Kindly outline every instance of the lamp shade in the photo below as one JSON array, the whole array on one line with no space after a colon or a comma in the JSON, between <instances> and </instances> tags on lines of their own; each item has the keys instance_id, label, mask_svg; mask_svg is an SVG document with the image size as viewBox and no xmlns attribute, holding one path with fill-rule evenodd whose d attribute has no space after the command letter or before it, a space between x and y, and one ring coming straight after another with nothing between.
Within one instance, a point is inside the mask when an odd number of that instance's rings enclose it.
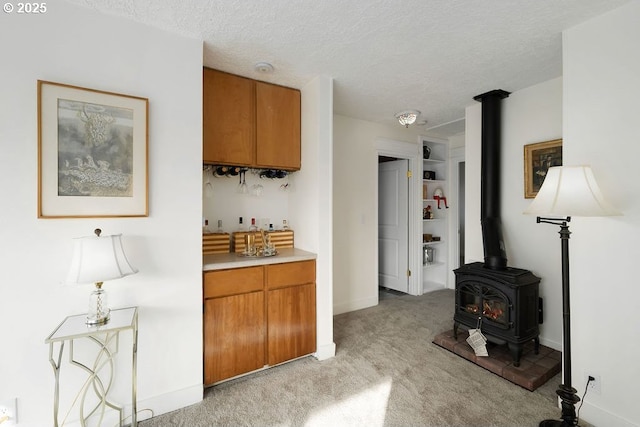
<instances>
[{"instance_id":1,"label":"lamp shade","mask_svg":"<svg viewBox=\"0 0 640 427\"><path fill-rule=\"evenodd\" d=\"M66 282L70 284L87 284L121 278L139 272L128 261L123 249L121 241L121 234L116 235L82 237L74 239L74 247L72 260L70 268L68 272Z\"/></svg>"},{"instance_id":2,"label":"lamp shade","mask_svg":"<svg viewBox=\"0 0 640 427\"><path fill-rule=\"evenodd\" d=\"M605 200L601 191L589 166L559 166L549 168L544 181L536 197L524 213L542 216L584 216L589 217L622 215Z\"/></svg>"}]
</instances>

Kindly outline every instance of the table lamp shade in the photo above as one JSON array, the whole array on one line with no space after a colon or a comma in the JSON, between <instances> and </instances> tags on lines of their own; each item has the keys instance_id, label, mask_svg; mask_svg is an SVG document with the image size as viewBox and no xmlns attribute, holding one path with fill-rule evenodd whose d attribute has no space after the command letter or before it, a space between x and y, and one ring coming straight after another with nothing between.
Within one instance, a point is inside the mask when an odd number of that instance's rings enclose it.
<instances>
[{"instance_id":1,"label":"table lamp shade","mask_svg":"<svg viewBox=\"0 0 640 427\"><path fill-rule=\"evenodd\" d=\"M622 215L606 201L589 166L559 166L549 168L544 181L536 197L524 213L542 216L548 216L565 217L578 216L593 217Z\"/></svg>"},{"instance_id":2,"label":"table lamp shade","mask_svg":"<svg viewBox=\"0 0 640 427\"><path fill-rule=\"evenodd\" d=\"M70 284L86 284L116 279L121 278L138 272L129 262L123 250L121 239L121 234L117 235L81 237L74 239L74 247L72 260L70 268L68 272L66 282Z\"/></svg>"}]
</instances>

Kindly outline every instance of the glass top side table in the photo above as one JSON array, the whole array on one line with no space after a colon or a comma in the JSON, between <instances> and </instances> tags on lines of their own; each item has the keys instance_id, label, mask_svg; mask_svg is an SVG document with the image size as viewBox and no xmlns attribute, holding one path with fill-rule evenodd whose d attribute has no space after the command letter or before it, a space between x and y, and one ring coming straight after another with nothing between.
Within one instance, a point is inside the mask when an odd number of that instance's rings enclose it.
<instances>
[{"instance_id":1,"label":"glass top side table","mask_svg":"<svg viewBox=\"0 0 640 427\"><path fill-rule=\"evenodd\" d=\"M118 411L120 427L124 425L124 407L110 401L108 395L114 380L115 370L115 357L118 351L119 338L120 332L132 330L132 369L131 388L132 398L131 427L137 427L137 404L136 400L137 386L137 380L136 376L137 364L138 308L133 307L112 310L109 322L101 325L86 325L86 314L76 315L65 318L45 340L45 344L49 344L49 361L53 368L55 380L54 399L54 426L64 425L64 421L59 425L59 403L60 373L65 344L69 346L68 352L69 364L84 370L87 374L87 379L77 394L72 406L77 404L80 416L80 422L82 426L86 426L89 419L98 419L98 426L102 423L107 407ZM98 349L95 360L92 364L83 363L74 358L74 340L86 339L97 345ZM87 397L90 392L94 394L92 402L88 404ZM56 356L55 349L58 343L58 351Z\"/></svg>"}]
</instances>

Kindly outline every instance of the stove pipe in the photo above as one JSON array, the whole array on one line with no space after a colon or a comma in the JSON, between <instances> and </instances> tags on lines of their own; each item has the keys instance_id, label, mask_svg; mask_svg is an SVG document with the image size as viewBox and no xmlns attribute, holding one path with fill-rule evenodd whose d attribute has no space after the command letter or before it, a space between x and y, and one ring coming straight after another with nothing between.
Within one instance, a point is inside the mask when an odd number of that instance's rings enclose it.
<instances>
[{"instance_id":1,"label":"stove pipe","mask_svg":"<svg viewBox=\"0 0 640 427\"><path fill-rule=\"evenodd\" d=\"M507 261L502 232L501 217L501 158L500 154L501 134L501 100L508 97L511 93L501 90L494 90L475 96L473 99L482 103L482 132L481 141L482 145L481 164L481 221L485 261L484 266L491 269L498 270L506 269Z\"/></svg>"}]
</instances>

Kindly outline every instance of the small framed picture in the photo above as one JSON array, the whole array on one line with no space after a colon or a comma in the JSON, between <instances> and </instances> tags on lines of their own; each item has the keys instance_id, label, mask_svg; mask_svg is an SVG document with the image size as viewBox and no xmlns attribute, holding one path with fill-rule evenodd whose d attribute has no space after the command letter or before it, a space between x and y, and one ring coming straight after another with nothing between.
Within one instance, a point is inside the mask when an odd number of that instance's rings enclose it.
<instances>
[{"instance_id":1,"label":"small framed picture","mask_svg":"<svg viewBox=\"0 0 640 427\"><path fill-rule=\"evenodd\" d=\"M423 179L428 180L436 180L436 175L435 171L430 171L427 170L423 171Z\"/></svg>"},{"instance_id":2,"label":"small framed picture","mask_svg":"<svg viewBox=\"0 0 640 427\"><path fill-rule=\"evenodd\" d=\"M123 217L135 217L148 216L148 99L38 80L38 218Z\"/></svg>"},{"instance_id":3,"label":"small framed picture","mask_svg":"<svg viewBox=\"0 0 640 427\"><path fill-rule=\"evenodd\" d=\"M562 138L554 140L530 144L524 146L524 190L525 198L535 198L546 176L547 171L551 166L562 166Z\"/></svg>"}]
</instances>

